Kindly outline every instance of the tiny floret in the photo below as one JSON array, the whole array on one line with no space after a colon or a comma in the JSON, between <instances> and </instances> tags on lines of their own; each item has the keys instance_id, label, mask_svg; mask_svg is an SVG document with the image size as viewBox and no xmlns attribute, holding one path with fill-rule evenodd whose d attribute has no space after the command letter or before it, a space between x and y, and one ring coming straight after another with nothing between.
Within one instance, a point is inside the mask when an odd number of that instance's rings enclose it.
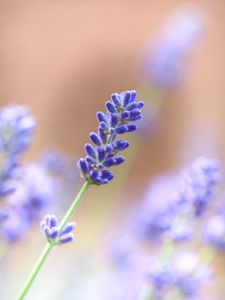
<instances>
[{"instance_id":1,"label":"tiny floret","mask_svg":"<svg viewBox=\"0 0 225 300\"><path fill-rule=\"evenodd\" d=\"M73 241L74 239L74 235L72 232L77 223L73 222L68 223L60 230L58 219L53 215L46 215L43 220L40 224L42 230L46 237L48 241L51 245L60 245L68 243Z\"/></svg>"},{"instance_id":2,"label":"tiny floret","mask_svg":"<svg viewBox=\"0 0 225 300\"><path fill-rule=\"evenodd\" d=\"M144 105L144 102L136 100L136 91L124 91L126 92L112 94L111 100L107 101L105 105L107 112L105 113L101 112L97 112L96 116L99 123L98 132L99 133L91 132L89 136L92 144L85 144L84 148L87 155L85 158L81 158L78 162L78 166L84 179L90 183L98 185L106 184L115 177L108 168L119 165L125 161L124 156L117 156L117 153L124 150L129 147L129 142L125 140L121 139L116 140L118 135L133 132L138 128L132 123L142 118L141 109Z\"/></svg>"}]
</instances>

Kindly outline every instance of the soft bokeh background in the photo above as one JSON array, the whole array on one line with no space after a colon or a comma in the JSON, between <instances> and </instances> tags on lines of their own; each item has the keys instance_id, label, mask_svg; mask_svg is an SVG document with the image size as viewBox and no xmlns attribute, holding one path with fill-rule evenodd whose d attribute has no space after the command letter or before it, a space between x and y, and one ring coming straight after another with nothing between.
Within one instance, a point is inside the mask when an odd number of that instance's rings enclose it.
<instances>
[{"instance_id":1,"label":"soft bokeh background","mask_svg":"<svg viewBox=\"0 0 225 300\"><path fill-rule=\"evenodd\" d=\"M32 149L28 154L27 159L34 158L44 148L54 145L66 153L78 157L83 154L83 144L87 141L88 133L96 127L95 112L101 108L112 92L140 87L139 68L140 56L147 42L153 42L165 24L171 13L186 4L197 4L207 15L206 29L202 38L187 65L183 82L175 91L169 94L160 112L160 121L156 129L145 138L139 150L138 158L130 168L130 175L122 198L120 191L123 178L123 170L119 170L117 178L112 184L109 192L108 187L93 188L86 198L78 216L77 243L65 249L57 249L43 270L28 299L74 299L72 295L67 298L60 298L58 291L63 289L62 285L56 286L56 282L66 278L70 279L69 286L77 283L76 264L81 256L89 255L103 239L111 225L110 218L118 218L117 226L121 223L120 215L125 216L135 202L139 201L152 177L171 168L179 168L199 155L214 156L224 160L225 94L225 41L224 36L225 20L224 16L225 2L205 0L199 1L147 1L125 0L116 1L36 0L24 1L0 0L0 106L10 103L26 104L30 107L37 119L38 129ZM12 299L28 272L44 243L42 235L38 234L26 237L24 241L11 250L6 259L3 275L9 283L11 292L2 299ZM73 267L74 274L67 273ZM144 97L145 101L155 101ZM68 255L71 259L66 263Z\"/></svg>"}]
</instances>

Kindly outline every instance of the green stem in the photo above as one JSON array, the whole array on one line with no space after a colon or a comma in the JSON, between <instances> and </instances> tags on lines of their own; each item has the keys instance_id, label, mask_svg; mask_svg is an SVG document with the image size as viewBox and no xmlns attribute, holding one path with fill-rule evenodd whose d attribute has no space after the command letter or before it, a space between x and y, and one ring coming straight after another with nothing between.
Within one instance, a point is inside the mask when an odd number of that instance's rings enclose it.
<instances>
[{"instance_id":1,"label":"green stem","mask_svg":"<svg viewBox=\"0 0 225 300\"><path fill-rule=\"evenodd\" d=\"M28 292L31 286L38 274L41 268L46 260L54 245L48 243L45 247L39 258L33 268L28 278L18 296L16 299L19 300L23 300ZM90 185L90 183L86 181L70 206L62 220L59 226L59 230L61 231L64 227L66 223L70 220L77 208L83 197L88 189Z\"/></svg>"}]
</instances>

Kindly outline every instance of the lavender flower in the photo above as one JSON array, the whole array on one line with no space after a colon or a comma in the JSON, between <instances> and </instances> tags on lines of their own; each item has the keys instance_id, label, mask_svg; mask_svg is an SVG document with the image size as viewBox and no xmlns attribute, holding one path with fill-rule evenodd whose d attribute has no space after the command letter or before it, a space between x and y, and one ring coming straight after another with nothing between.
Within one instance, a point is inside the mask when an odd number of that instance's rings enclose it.
<instances>
[{"instance_id":1,"label":"lavender flower","mask_svg":"<svg viewBox=\"0 0 225 300\"><path fill-rule=\"evenodd\" d=\"M76 224L75 222L71 222L66 224L62 230L59 229L59 223L57 218L53 215L46 215L40 225L49 243L53 245L59 245L68 243L73 241L74 239L74 235L72 232Z\"/></svg>"},{"instance_id":2,"label":"lavender flower","mask_svg":"<svg viewBox=\"0 0 225 300\"><path fill-rule=\"evenodd\" d=\"M223 213L225 212L212 216L208 221L204 230L204 235L205 239L209 242L209 244L216 248L216 249L221 251L225 251L225 214Z\"/></svg>"},{"instance_id":3,"label":"lavender flower","mask_svg":"<svg viewBox=\"0 0 225 300\"><path fill-rule=\"evenodd\" d=\"M15 189L15 185L14 181L20 175L18 167L20 163L21 156L24 152L29 146L31 142L35 128L35 121L33 117L29 112L28 109L22 106L11 105L7 107L0 110L0 155L1 159L0 178L0 196L4 196L10 193Z\"/></svg>"},{"instance_id":4,"label":"lavender flower","mask_svg":"<svg viewBox=\"0 0 225 300\"><path fill-rule=\"evenodd\" d=\"M6 220L2 223L1 230L1 235L4 239L6 241L10 243L14 243L20 241L21 239L24 235L29 229L31 225L32 224L28 223L26 219L24 219L22 215L21 215L16 211L9 209L8 216Z\"/></svg>"},{"instance_id":5,"label":"lavender flower","mask_svg":"<svg viewBox=\"0 0 225 300\"><path fill-rule=\"evenodd\" d=\"M182 180L179 187L177 196L177 200L180 204L193 205L196 216L201 215L204 211L207 205L212 198L214 194L215 187L220 181L221 176L219 170L219 164L217 160L213 159L212 160L200 157L184 172Z\"/></svg>"},{"instance_id":6,"label":"lavender flower","mask_svg":"<svg viewBox=\"0 0 225 300\"><path fill-rule=\"evenodd\" d=\"M71 169L75 170L74 169L70 160L59 151L52 149L54 150L49 150L44 152L41 156L40 160L39 160L41 165L49 172L60 176L62 175L67 176L69 172L70 175L71 173ZM73 172L73 178L74 176L74 170Z\"/></svg>"},{"instance_id":7,"label":"lavender flower","mask_svg":"<svg viewBox=\"0 0 225 300\"><path fill-rule=\"evenodd\" d=\"M180 179L177 177L169 175L161 177L154 182L147 193L143 204L137 213L135 220L135 231L141 236L149 237L152 240L160 238L163 233L166 233L172 240L179 241L190 239L192 234L190 220L203 214L208 204L214 195L215 186L217 185L220 180L220 174L217 160L211 160L204 158L198 158L192 165L185 170Z\"/></svg>"},{"instance_id":8,"label":"lavender flower","mask_svg":"<svg viewBox=\"0 0 225 300\"><path fill-rule=\"evenodd\" d=\"M153 288L153 293L154 297L151 299L159 299L156 297L160 297L160 299L164 299L165 293L169 293L170 290L175 289L179 290L184 297L187 297L192 299L197 296L203 284L204 284L210 279L212 274L210 269L208 265L201 262L200 258L196 254L192 252L185 252L183 253L179 253L173 256L170 260L165 263L163 263L160 261L154 264L149 270L147 274L147 277Z\"/></svg>"},{"instance_id":9,"label":"lavender flower","mask_svg":"<svg viewBox=\"0 0 225 300\"><path fill-rule=\"evenodd\" d=\"M185 11L178 14L173 18L168 27L155 44L156 45L147 50L143 60L143 70L145 78L157 87L164 89L172 89L178 85L182 78L187 57L192 53L194 47L202 35L204 25L202 13L198 11L194 10L192 11Z\"/></svg>"},{"instance_id":10,"label":"lavender flower","mask_svg":"<svg viewBox=\"0 0 225 300\"><path fill-rule=\"evenodd\" d=\"M44 152L41 156L39 160L39 164L46 170L46 172L58 180L57 184L59 187L62 194L63 199L67 199L69 200L74 194L76 188L76 184L78 177L78 171L75 169L73 164L71 160L66 156L62 153L56 150L49 150Z\"/></svg>"},{"instance_id":11,"label":"lavender flower","mask_svg":"<svg viewBox=\"0 0 225 300\"><path fill-rule=\"evenodd\" d=\"M99 112L97 114L97 119L99 122L98 135L94 132L90 132L90 139L94 146L91 144L86 144L85 149L87 156L79 160L78 163L82 176L89 182L97 185L106 184L115 177L108 168L121 164L125 160L123 156L116 156L118 152L122 151L129 147L129 142L122 139L116 140L118 135L135 131L137 126L132 123L141 118L141 109L145 103L136 101L136 91L126 91L119 94L117 93L112 94L111 100L107 101L106 104L107 113Z\"/></svg>"},{"instance_id":12,"label":"lavender flower","mask_svg":"<svg viewBox=\"0 0 225 300\"><path fill-rule=\"evenodd\" d=\"M12 105L4 108L0 111L0 129L1 147L10 155L17 154L15 155L22 154L28 148L31 142L32 138L35 128L35 122L34 118L30 114L27 108L22 106Z\"/></svg>"},{"instance_id":13,"label":"lavender flower","mask_svg":"<svg viewBox=\"0 0 225 300\"><path fill-rule=\"evenodd\" d=\"M177 288L181 291L184 296L193 297L197 295L202 285L206 283L212 276L212 272L210 268L207 264L203 263L196 253L190 252L185 252L177 255L172 264L170 268L175 270L176 276L175 283Z\"/></svg>"},{"instance_id":14,"label":"lavender flower","mask_svg":"<svg viewBox=\"0 0 225 300\"><path fill-rule=\"evenodd\" d=\"M16 189L14 193L10 195L6 198L9 208L9 216L2 227L2 234L7 240L12 242L18 240L29 228L35 221L39 220L40 216L46 209L50 207L58 192L56 183L54 179L48 175L45 171L40 165L36 164L30 164L24 168L23 173L23 178L18 184Z\"/></svg>"},{"instance_id":15,"label":"lavender flower","mask_svg":"<svg viewBox=\"0 0 225 300\"><path fill-rule=\"evenodd\" d=\"M134 225L134 229L136 233L139 236L148 238L152 241L158 240L161 236L162 233L168 232L171 228L173 223L176 216L176 204L174 196L176 189L177 182L177 178L172 174L166 174L155 179L147 191L144 200L142 204L137 211L137 214L132 218L135 220Z\"/></svg>"}]
</instances>

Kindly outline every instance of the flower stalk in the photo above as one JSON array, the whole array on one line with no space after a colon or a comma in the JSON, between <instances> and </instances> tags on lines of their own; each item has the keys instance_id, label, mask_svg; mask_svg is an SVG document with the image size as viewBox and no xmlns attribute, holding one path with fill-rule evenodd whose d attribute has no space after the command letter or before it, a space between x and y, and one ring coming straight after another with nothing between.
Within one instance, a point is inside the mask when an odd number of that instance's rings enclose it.
<instances>
[{"instance_id":1,"label":"flower stalk","mask_svg":"<svg viewBox=\"0 0 225 300\"><path fill-rule=\"evenodd\" d=\"M50 253L54 246L54 244L52 244L48 243L43 250L39 258L33 268L28 278L16 299L19 300L23 300L27 294L33 283L39 273L40 269L41 269ZM66 213L59 226L59 229L62 230L67 222L71 219L83 197L87 191L90 185L89 181L85 181L85 182L81 189L77 195L69 208Z\"/></svg>"}]
</instances>

